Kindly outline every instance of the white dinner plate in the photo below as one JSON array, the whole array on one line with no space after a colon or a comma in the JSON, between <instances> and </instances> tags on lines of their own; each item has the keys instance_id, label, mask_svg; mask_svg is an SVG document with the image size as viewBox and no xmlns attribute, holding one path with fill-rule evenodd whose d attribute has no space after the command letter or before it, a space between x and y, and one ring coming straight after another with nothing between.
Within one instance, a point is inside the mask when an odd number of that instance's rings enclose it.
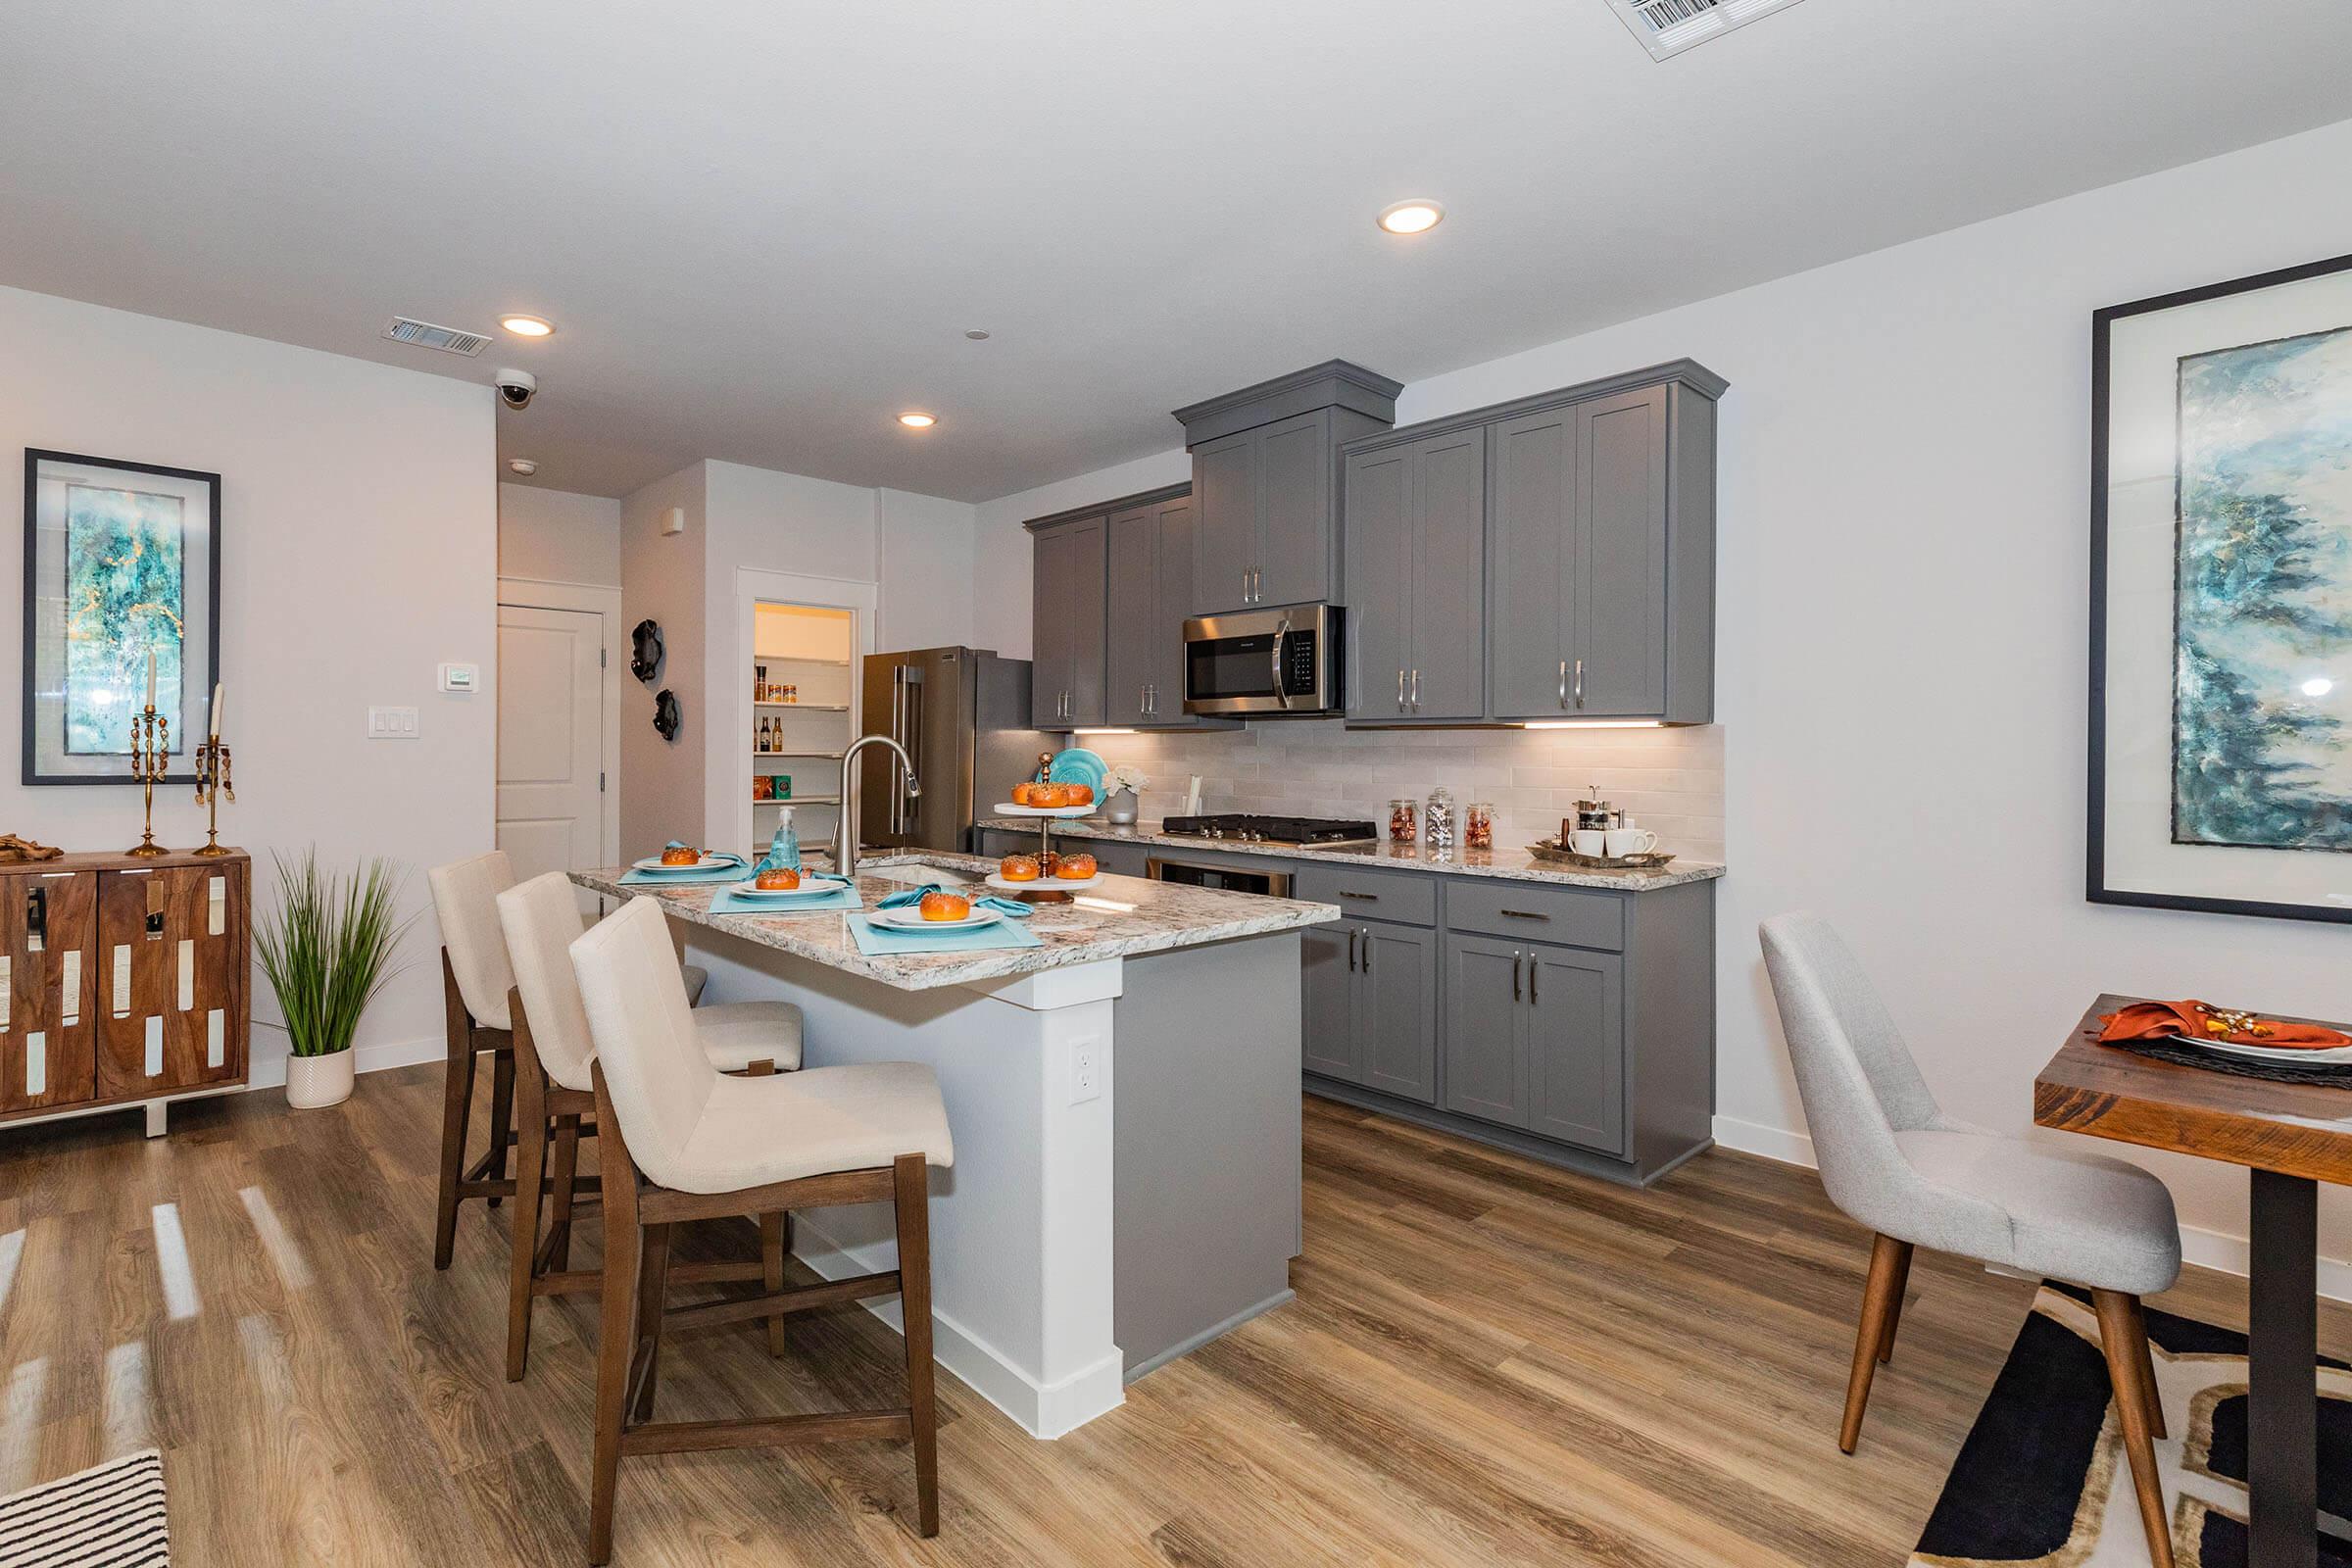
<instances>
[{"instance_id":1,"label":"white dinner plate","mask_svg":"<svg viewBox=\"0 0 2352 1568\"><path fill-rule=\"evenodd\" d=\"M801 887L787 890L763 890L757 888L754 881L749 879L733 885L730 890L738 899L755 903L787 905L793 902L829 896L851 885L849 879L820 873L805 873Z\"/></svg>"},{"instance_id":2,"label":"white dinner plate","mask_svg":"<svg viewBox=\"0 0 2352 1568\"><path fill-rule=\"evenodd\" d=\"M633 861L633 869L658 873L687 874L708 871L733 865L741 865L741 861L730 858L704 854L694 865L665 865L659 855Z\"/></svg>"},{"instance_id":3,"label":"white dinner plate","mask_svg":"<svg viewBox=\"0 0 2352 1568\"><path fill-rule=\"evenodd\" d=\"M932 920L923 918L917 906L909 906L896 908L877 909L869 912L868 917L870 923L894 930L960 930L991 924L1003 918L997 910L977 906L960 920Z\"/></svg>"},{"instance_id":4,"label":"white dinner plate","mask_svg":"<svg viewBox=\"0 0 2352 1568\"><path fill-rule=\"evenodd\" d=\"M999 804L994 809L998 814L1019 817L1045 817L1062 819L1072 819L1092 814L1100 810L1102 807L1099 801L1087 805L1051 808L1028 807L1005 803Z\"/></svg>"},{"instance_id":5,"label":"white dinner plate","mask_svg":"<svg viewBox=\"0 0 2352 1568\"><path fill-rule=\"evenodd\" d=\"M2333 1048L2287 1048L2256 1046L2215 1039L2198 1039L2176 1034L2171 1038L2180 1044L2225 1054L2275 1065L2320 1067L2352 1063L2352 1046Z\"/></svg>"},{"instance_id":6,"label":"white dinner plate","mask_svg":"<svg viewBox=\"0 0 2352 1568\"><path fill-rule=\"evenodd\" d=\"M1004 878L1001 873L990 873L985 880L988 886L997 890L1015 893L1034 892L1044 890L1081 891L1097 886L1102 879L1101 873L1082 880L1070 880L1050 876L1044 876L1026 881L1014 881Z\"/></svg>"}]
</instances>

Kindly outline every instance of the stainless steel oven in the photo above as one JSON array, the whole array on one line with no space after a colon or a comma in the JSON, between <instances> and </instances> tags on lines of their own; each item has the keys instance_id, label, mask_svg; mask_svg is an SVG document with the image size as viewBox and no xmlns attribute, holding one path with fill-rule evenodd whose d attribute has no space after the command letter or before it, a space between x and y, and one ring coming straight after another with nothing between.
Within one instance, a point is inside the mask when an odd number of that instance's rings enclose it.
<instances>
[{"instance_id":1,"label":"stainless steel oven","mask_svg":"<svg viewBox=\"0 0 2352 1568\"><path fill-rule=\"evenodd\" d=\"M1189 619L1184 624L1186 663L1185 708L1189 713L1321 716L1345 709L1344 609L1327 604L1299 604Z\"/></svg>"},{"instance_id":2,"label":"stainless steel oven","mask_svg":"<svg viewBox=\"0 0 2352 1568\"><path fill-rule=\"evenodd\" d=\"M1149 879L1215 889L1288 898L1291 892L1292 875L1270 866L1240 866L1186 858L1180 855L1154 855L1147 860L1147 875Z\"/></svg>"}]
</instances>

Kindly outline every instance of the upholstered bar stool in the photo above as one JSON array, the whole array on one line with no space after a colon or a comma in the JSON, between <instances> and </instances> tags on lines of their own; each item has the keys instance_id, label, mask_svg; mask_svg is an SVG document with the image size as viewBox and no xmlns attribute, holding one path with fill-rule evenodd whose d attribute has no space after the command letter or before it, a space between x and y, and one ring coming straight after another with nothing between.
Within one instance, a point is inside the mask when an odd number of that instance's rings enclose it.
<instances>
[{"instance_id":1,"label":"upholstered bar stool","mask_svg":"<svg viewBox=\"0 0 2352 1568\"><path fill-rule=\"evenodd\" d=\"M1922 1245L2034 1277L2060 1279L2089 1289L2149 1549L2158 1568L2172 1568L2175 1556L2151 1440L2166 1435L2140 1298L2172 1287L2181 1266L2179 1232L2170 1193L2156 1176L2118 1159L2055 1150L1960 1122L1942 1114L1897 1029L1852 954L1825 920L1791 912L1762 922L1762 945L1825 1188L1841 1211L1876 1232L1838 1446L1849 1454L1856 1447L1875 1366L1890 1359L1913 1250Z\"/></svg>"},{"instance_id":2,"label":"upholstered bar stool","mask_svg":"<svg viewBox=\"0 0 2352 1568\"><path fill-rule=\"evenodd\" d=\"M712 1066L695 1034L658 903L639 897L579 938L570 951L594 1044L605 1262L593 1455L589 1559L610 1561L618 1462L625 1455L884 1438L909 1438L915 1463L918 1534L937 1534L937 1474L927 1216L929 1165L950 1166L954 1152L941 1097L930 1068L912 1062L819 1067L770 1077L724 1077ZM653 1421L662 1328L739 1321L895 1293L903 1298L907 1395L904 1406L818 1415L662 1423ZM869 1201L894 1203L899 1265L895 1270L662 1312L671 1224L719 1215Z\"/></svg>"},{"instance_id":3,"label":"upholstered bar stool","mask_svg":"<svg viewBox=\"0 0 2352 1568\"><path fill-rule=\"evenodd\" d=\"M510 1001L514 1061L517 1197L513 1212L507 1378L519 1382L526 1367L533 1302L535 1297L601 1290L602 1271L567 1269L577 1153L583 1116L594 1110L591 1070L594 1049L568 951L585 927L569 878L551 872L499 893L495 904L515 985ZM767 1073L798 1070L802 1059L802 1015L797 1005L776 1000L698 1006L689 1016L707 1059L720 1072ZM759 1280L771 1292L783 1288L786 1215L778 1211L758 1216L762 1250L760 1262L681 1265L671 1271L678 1282ZM535 1197L548 1173L551 1118L554 1125L554 1166L549 1198L550 1221L542 1236L542 1204ZM768 1322L771 1354L783 1353L781 1318Z\"/></svg>"},{"instance_id":4,"label":"upholstered bar stool","mask_svg":"<svg viewBox=\"0 0 2352 1568\"><path fill-rule=\"evenodd\" d=\"M437 1270L451 1266L458 1207L466 1199L483 1198L494 1207L514 1190L506 1168L515 1136L512 1123L514 1069L509 997L514 983L494 900L515 882L508 856L501 850L433 869L427 874L441 930L447 1054L433 1263ZM468 1168L465 1158L478 1055L492 1054L493 1083L490 1130L485 1153ZM688 965L687 988L698 997L707 975Z\"/></svg>"}]
</instances>

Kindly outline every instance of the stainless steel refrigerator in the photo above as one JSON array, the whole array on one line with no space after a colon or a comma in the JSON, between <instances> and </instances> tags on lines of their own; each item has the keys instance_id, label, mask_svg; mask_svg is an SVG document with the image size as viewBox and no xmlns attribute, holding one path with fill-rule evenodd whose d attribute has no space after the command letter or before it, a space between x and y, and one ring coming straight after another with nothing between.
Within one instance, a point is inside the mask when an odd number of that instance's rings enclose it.
<instances>
[{"instance_id":1,"label":"stainless steel refrigerator","mask_svg":"<svg viewBox=\"0 0 2352 1568\"><path fill-rule=\"evenodd\" d=\"M898 740L912 757L923 793L911 802L903 799L903 766L886 748L872 747L860 754L857 828L861 848L921 848L969 853L976 841L974 821L1008 797L1011 784L1033 776L1040 753L1058 750L1057 738L1029 728L1031 664L986 651L950 647L867 656L863 667L860 734L886 734Z\"/></svg>"}]
</instances>

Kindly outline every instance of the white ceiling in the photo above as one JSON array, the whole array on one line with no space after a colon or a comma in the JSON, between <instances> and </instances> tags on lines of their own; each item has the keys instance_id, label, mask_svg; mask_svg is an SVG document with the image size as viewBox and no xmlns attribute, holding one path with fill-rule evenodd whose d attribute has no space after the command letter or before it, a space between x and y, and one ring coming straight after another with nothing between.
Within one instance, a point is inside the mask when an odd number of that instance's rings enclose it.
<instances>
[{"instance_id":1,"label":"white ceiling","mask_svg":"<svg viewBox=\"0 0 2352 1568\"><path fill-rule=\"evenodd\" d=\"M501 420L500 455L539 459L539 485L615 495L703 456L976 501L1172 446L1170 408L1337 355L1408 380L2015 208L2352 116L2352 5L2327 0L2226 6L2207 0L1809 0L1661 66L1599 0L934 0L605 5L568 0L212 1L10 0L0 10L0 282L484 381L503 363L539 373L540 402ZM550 317L561 334L461 361L378 340L391 313L483 331L513 309ZM1416 242L1380 235L1373 213L1406 194L1446 201L1449 221ZM915 437L891 420L909 406L937 412L940 427Z\"/></svg>"}]
</instances>

